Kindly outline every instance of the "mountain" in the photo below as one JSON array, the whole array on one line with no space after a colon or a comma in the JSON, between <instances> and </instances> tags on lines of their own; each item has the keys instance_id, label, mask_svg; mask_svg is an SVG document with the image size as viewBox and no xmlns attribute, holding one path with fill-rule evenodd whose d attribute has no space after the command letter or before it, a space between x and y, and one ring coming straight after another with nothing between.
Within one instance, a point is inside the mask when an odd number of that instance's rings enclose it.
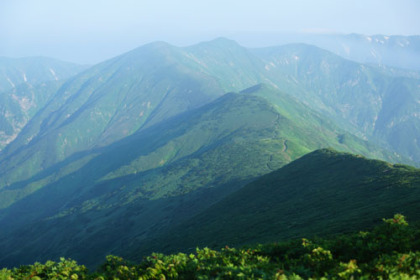
<instances>
[{"instance_id":1,"label":"mountain","mask_svg":"<svg viewBox=\"0 0 420 280\"><path fill-rule=\"evenodd\" d=\"M269 36L251 36L251 38L257 37L258 40L249 41L249 36L236 36L237 40L247 45L274 46L299 43L310 44L329 51L346 59L360 63L373 65L383 67L393 67L397 69L403 69L410 70L411 74L419 76L420 65L420 36L383 35L343 34L314 34L302 33L300 34L269 34Z\"/></svg>"},{"instance_id":2,"label":"mountain","mask_svg":"<svg viewBox=\"0 0 420 280\"><path fill-rule=\"evenodd\" d=\"M115 237L124 232L124 239L132 241L149 237L187 218L225 196L253 178L269 172L314 149L328 145L347 150L355 149L368 154L373 147L351 135L346 136L349 142L340 141L343 132L316 113L286 94L265 85L258 85L239 94L232 93L223 96L209 104L138 132L112 145L76 155L28 180L16 183L2 189L1 193L2 203L1 222L5 229L2 239L3 250L13 252L1 261L20 260L65 255L81 258L91 264L101 259L94 259L90 251L99 257L110 250L122 250L121 239ZM17 243L22 244L17 252L8 246ZM276 102L270 103L269 98L276 98ZM36 241L32 239L33 233L38 236ZM36 189L41 184L46 185L41 189ZM56 232L67 232L63 236ZM93 240L101 240L99 244ZM124 222L115 224L119 220Z\"/></svg>"},{"instance_id":3,"label":"mountain","mask_svg":"<svg viewBox=\"0 0 420 280\"><path fill-rule=\"evenodd\" d=\"M155 42L94 66L66 80L47 96L45 103L28 121L16 138L0 152L0 252L9 252L0 256L1 265L14 265L63 256L76 258L90 266L96 266L107 253L121 253L186 221L250 182L314 150L327 147L396 162L412 162L392 150L386 151L376 144L388 146L387 139L381 138L374 143L366 141L372 130L360 129L372 117L368 109L393 79L402 78L392 73L352 62L312 46L298 45L272 49L249 50L230 40L220 39L184 48L175 47L162 42ZM415 78L407 78L407 95L416 98ZM407 98L401 101L401 118L406 118ZM342 99L353 107L344 113ZM413 147L405 146L409 157ZM383 106L371 110L379 114ZM358 86L352 86L353 79L358 79ZM365 101L358 94L367 96ZM414 117L409 123L417 123ZM395 119L389 110L390 119Z\"/></svg>"},{"instance_id":4,"label":"mountain","mask_svg":"<svg viewBox=\"0 0 420 280\"><path fill-rule=\"evenodd\" d=\"M4 229L1 238L0 249L11 253L1 259L2 263L22 262L64 255L85 261L89 265L97 264L102 256L110 252L123 252L130 243L135 243L161 232L190 217L239 188L254 178L269 172L310 151L325 146L331 146L341 149L357 151L383 157L392 156L381 152L368 143L342 131L319 114L287 95L269 86L260 85L238 93L227 94L206 105L140 131L114 144L75 155L28 180L23 180L1 189L1 204L4 208L0 213L1 222ZM19 249L15 249L13 244L20 244Z\"/></svg>"},{"instance_id":5,"label":"mountain","mask_svg":"<svg viewBox=\"0 0 420 280\"><path fill-rule=\"evenodd\" d=\"M213 41L186 48L177 48L161 42L150 44L94 67L65 83L57 92L49 103L36 117L0 157L0 166L7 176L2 184L10 184L17 178L27 178L75 153L111 143L169 117L202 105L229 91L239 91L259 83L269 84L293 95L312 108L333 118L349 131L376 142L415 161L420 157L420 149L417 141L407 141L398 137L390 129L391 125L405 131L401 134L417 135L417 101L419 94L417 86L418 80L411 78L395 78L369 67L345 60L331 53L306 45L295 45L252 52L230 40L220 38ZM400 98L399 114L394 116L391 108L384 108L383 104L393 104L393 98L399 98L399 87L407 87L408 98ZM23 164L10 164L8 158L16 160L31 158ZM13 170L3 165L7 160L9 166L19 166L19 170ZM56 151L53 157L46 149L52 148ZM374 131L377 121L380 125L378 131ZM382 116L393 116L389 118L378 119Z\"/></svg>"},{"instance_id":6,"label":"mountain","mask_svg":"<svg viewBox=\"0 0 420 280\"><path fill-rule=\"evenodd\" d=\"M321 149L308 154L282 168L261 177L200 213L159 238L148 240L131 250L129 257L135 258L145 251L174 252L178 250L186 251L196 247L209 246L216 248L264 242L272 242L282 240L355 231L368 228L380 221L380 217L394 213L403 213L413 222L420 222L420 170L404 165L394 165L381 161L367 159L361 156L339 152L329 149Z\"/></svg>"},{"instance_id":7,"label":"mountain","mask_svg":"<svg viewBox=\"0 0 420 280\"><path fill-rule=\"evenodd\" d=\"M147 118L147 114L139 121L139 115L149 112L148 108L137 108L135 104L156 105L164 94L157 95L156 103L146 99L144 94L136 97L124 97L127 92L135 93L148 91L148 82L158 84L152 81L136 79L148 75L156 77L160 75L177 79L175 75L184 75L183 71L189 72L190 76L180 87L197 79L201 79L205 90L218 92L213 97L200 100L192 100L187 102L203 104L226 92L239 91L259 83L269 84L294 95L314 109L341 120L341 124L360 136L378 143L416 161L420 155L418 140L404 140L418 134L419 86L419 76L407 71L373 67L352 62L341 58L334 54L309 45L297 44L286 46L252 50L245 48L230 40L219 38L212 41L185 48L177 48L161 42L148 45L94 67L83 76L66 85L68 89L62 88L62 92L67 91L66 95L57 95L56 102L64 104L67 95L73 95L85 86L78 96L70 99L74 104L67 104L68 108L62 108L56 112L65 116L70 115L86 100L82 99L93 93L88 91L95 89L96 93L91 99L91 105L78 111L86 120L86 115L94 114L92 99L97 98L97 102L109 102L101 94L117 91L124 84L128 85L120 93L121 100L112 100L112 104L121 104L122 107L108 107L104 103L105 110L122 111L128 108L133 124L121 129L117 128L126 116L125 112L117 114L107 130L103 138L110 138L107 143L111 143L121 135L132 134ZM153 114L154 120L150 123L159 122L164 114L174 115L186 108L192 108L196 105L176 104L183 99L172 93L165 97L165 105ZM10 120L10 112L7 110L6 124L2 130L4 135L2 142L10 143L21 130L13 127L22 127L26 122ZM88 132L89 139L78 139L77 150L95 145L99 132ZM20 146L35 135L35 131L23 136L16 146ZM19 90L13 100L5 103L28 103L25 96L19 100ZM110 118L97 116L96 122L102 123L101 127L107 126ZM390 106L397 97L399 105L397 115L393 111L395 106ZM199 94L194 94L197 89L193 90L188 98L198 98ZM63 151L61 158L75 151ZM397 38L390 37L389 42L399 42ZM33 75L25 74L29 83ZM353 35L345 38L359 38L365 37ZM165 91L157 87L151 91ZM375 42L386 40L375 37ZM397 137L399 133L410 137ZM44 114L41 118L54 117ZM134 81L139 85L131 87ZM22 115L22 111L12 115ZM9 100L13 93L8 93ZM179 72L172 75L170 71ZM14 70L20 73L25 70ZM45 110L56 110L50 107ZM110 78L115 71L116 76ZM88 81L89 86L83 83ZM98 92L97 87L102 87Z\"/></svg>"},{"instance_id":8,"label":"mountain","mask_svg":"<svg viewBox=\"0 0 420 280\"><path fill-rule=\"evenodd\" d=\"M163 120L187 110L193 109L214 99L224 93L215 82L213 78L196 72L177 61L177 57L182 55L179 49L164 43L154 43L93 67L82 73L66 81L59 89L44 108L37 114L19 135L0 156L2 184L9 184L18 178L26 179L76 153L113 143L144 127Z\"/></svg>"},{"instance_id":9,"label":"mountain","mask_svg":"<svg viewBox=\"0 0 420 280\"><path fill-rule=\"evenodd\" d=\"M307 105L335 119L344 127L362 137L372 141L416 161L420 158L419 134L420 106L420 79L396 75L391 71L380 71L376 68L346 60L327 51L307 45L299 44L254 50L254 53L263 59L272 81L280 76L287 79L289 83L276 83L280 89L289 91ZM290 88L290 83L295 83L300 90Z\"/></svg>"},{"instance_id":10,"label":"mountain","mask_svg":"<svg viewBox=\"0 0 420 280\"><path fill-rule=\"evenodd\" d=\"M38 57L36 58L24 58L18 59L4 58L0 58L0 150L15 139L21 130L34 115L48 102L50 97L56 92L61 84L61 81L74 75L80 72L87 67L47 58Z\"/></svg>"},{"instance_id":11,"label":"mountain","mask_svg":"<svg viewBox=\"0 0 420 280\"><path fill-rule=\"evenodd\" d=\"M326 38L327 36L315 43L320 47L331 51L341 56L358 62L367 64L386 65L405 69L420 70L419 64L420 62L420 36L397 36L375 35L369 36L358 34L352 34L348 35L337 35Z\"/></svg>"}]
</instances>

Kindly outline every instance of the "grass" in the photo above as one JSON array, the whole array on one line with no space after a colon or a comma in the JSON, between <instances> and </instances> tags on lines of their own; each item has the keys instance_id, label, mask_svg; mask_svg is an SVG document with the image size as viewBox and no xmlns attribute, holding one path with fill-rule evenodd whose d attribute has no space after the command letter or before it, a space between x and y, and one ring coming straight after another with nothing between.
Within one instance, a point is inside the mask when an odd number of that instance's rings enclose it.
<instances>
[{"instance_id":1,"label":"grass","mask_svg":"<svg viewBox=\"0 0 420 280\"><path fill-rule=\"evenodd\" d=\"M402 165L393 165L382 161L370 160L361 157L326 149L313 152L272 173L263 176L201 213L160 237L143 243L141 247L145 252L157 250L168 252L199 246L208 246L215 248L225 245L234 246L252 243L272 241L297 237L311 237L319 235L337 234L370 227L382 216L391 215L395 212L401 212L414 221L419 221L420 170Z\"/></svg>"}]
</instances>

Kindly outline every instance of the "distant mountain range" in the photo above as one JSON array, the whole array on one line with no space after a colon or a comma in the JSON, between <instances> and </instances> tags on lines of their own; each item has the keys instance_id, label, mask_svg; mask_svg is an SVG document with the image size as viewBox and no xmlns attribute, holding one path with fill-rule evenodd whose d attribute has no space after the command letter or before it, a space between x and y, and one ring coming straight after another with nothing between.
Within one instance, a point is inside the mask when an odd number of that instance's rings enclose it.
<instances>
[{"instance_id":1,"label":"distant mountain range","mask_svg":"<svg viewBox=\"0 0 420 280\"><path fill-rule=\"evenodd\" d=\"M420 79L414 71L361 64L310 45L298 44L259 49L247 49L228 39L221 38L184 48L175 47L163 42L152 43L88 68L72 65L63 66L62 80L56 81L48 69L53 66L39 62L40 77L29 83L29 75L1 93L0 120L3 149L0 154L0 253L0 265L14 265L63 256L75 258L91 266L97 265L108 253L129 254L132 249L182 227L192 229L199 218L216 230L223 215L213 210L217 202L237 205L232 196L249 205L265 201L267 192L257 192L268 177L261 177L313 151L327 147L396 163L420 165ZM279 225L293 228L295 233L334 233L342 231L346 223L355 228L399 210L416 221L417 183L417 169L362 159L330 150L320 150L277 171L293 173L294 178L310 179L309 174L320 174L317 183L322 186L316 194L327 201L313 210L314 225L306 226L311 216L306 212L314 204L312 191L303 190L288 196L288 203L267 208L267 216L283 213L291 220ZM268 239L274 232L266 227L251 240L249 236L237 235L238 226L214 238L215 245L226 242L241 243ZM326 213L346 197L354 200L336 215L338 226L324 229L330 217ZM378 195L377 211L360 221L355 218L369 208L367 199ZM245 219L261 223L259 212L252 210ZM292 204L303 208L292 213L285 208ZM298 187L291 179L286 194ZM401 188L381 192L388 186L399 184ZM197 241L206 242L206 237L197 231ZM180 238L172 246L186 246ZM252 195L243 195L253 187ZM301 168L301 164L317 168ZM222 213L230 216L228 209Z\"/></svg>"},{"instance_id":2,"label":"distant mountain range","mask_svg":"<svg viewBox=\"0 0 420 280\"><path fill-rule=\"evenodd\" d=\"M404 69L420 70L420 36L395 36L377 35L369 36L357 34L353 34L349 35L345 35L325 36L323 41L321 35L318 42L314 41L313 44L331 51L343 57L362 63L386 66L391 66Z\"/></svg>"},{"instance_id":3,"label":"distant mountain range","mask_svg":"<svg viewBox=\"0 0 420 280\"><path fill-rule=\"evenodd\" d=\"M283 88L284 83L279 83L286 92L293 92L303 102L315 109L325 113L340 122L342 126L350 125L356 128L356 130L349 129L363 138L381 143L387 147L416 161L416 158L420 158L419 139L420 86L419 79L394 73L393 71L380 71L376 68L346 60L326 51L306 45L289 45L281 47L256 50L263 57L270 72L274 72L275 77L286 77L290 82L294 82L301 90L292 90L288 88Z\"/></svg>"},{"instance_id":4,"label":"distant mountain range","mask_svg":"<svg viewBox=\"0 0 420 280\"><path fill-rule=\"evenodd\" d=\"M26 124L36 113L40 109L47 103L53 94L57 91L63 80L68 78L87 68L87 67L43 57L15 59L0 57L0 151L9 143L14 140L21 130Z\"/></svg>"},{"instance_id":5,"label":"distant mountain range","mask_svg":"<svg viewBox=\"0 0 420 280\"><path fill-rule=\"evenodd\" d=\"M289 34L237 34L236 39L246 45L255 46L284 45L294 43L303 43L317 46L318 47L327 50L347 59L366 64L376 65L380 67L393 67L401 69L408 69L416 71L420 71L420 36L381 35L343 34L328 34L293 33Z\"/></svg>"}]
</instances>

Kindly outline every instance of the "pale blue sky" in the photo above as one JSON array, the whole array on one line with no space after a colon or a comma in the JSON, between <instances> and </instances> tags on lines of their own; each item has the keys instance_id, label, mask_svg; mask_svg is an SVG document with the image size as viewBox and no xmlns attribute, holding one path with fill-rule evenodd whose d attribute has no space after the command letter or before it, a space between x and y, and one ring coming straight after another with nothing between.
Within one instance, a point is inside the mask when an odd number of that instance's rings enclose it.
<instances>
[{"instance_id":1,"label":"pale blue sky","mask_svg":"<svg viewBox=\"0 0 420 280\"><path fill-rule=\"evenodd\" d=\"M330 0L296 0L292 1L270 0L249 1L245 0L176 0L154 0L150 1L136 0L0 0L0 56L18 57L23 56L48 56L81 63L95 63L122 53L146 43L159 40L182 46L222 36L240 40L248 36L246 43L255 46L264 45L263 41L253 41L251 37L260 34L267 36L295 33L357 33L369 35L377 34L392 35L420 35L420 0L354 0L350 1Z\"/></svg>"}]
</instances>

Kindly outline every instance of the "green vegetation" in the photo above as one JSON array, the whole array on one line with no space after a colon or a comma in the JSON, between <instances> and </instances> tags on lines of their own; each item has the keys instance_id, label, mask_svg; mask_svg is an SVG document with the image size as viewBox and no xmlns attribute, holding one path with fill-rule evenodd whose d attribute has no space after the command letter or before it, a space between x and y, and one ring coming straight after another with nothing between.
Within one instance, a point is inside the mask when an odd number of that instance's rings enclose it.
<instances>
[{"instance_id":1,"label":"green vegetation","mask_svg":"<svg viewBox=\"0 0 420 280\"><path fill-rule=\"evenodd\" d=\"M420 148L419 143L420 128L418 124L418 101L420 97L420 89L418 85L418 78L401 77L390 70L386 71L344 59L327 51L312 46L301 44L293 44L289 45L255 50L253 52L262 59L267 67L267 74L279 89L290 93L313 109L333 118L343 127L376 143L418 162L420 157ZM283 77L286 81L280 82L277 77Z\"/></svg>"},{"instance_id":2,"label":"green vegetation","mask_svg":"<svg viewBox=\"0 0 420 280\"><path fill-rule=\"evenodd\" d=\"M397 214L391 219L384 219L382 224L369 231L340 235L333 238L320 238L313 240L304 239L277 243L243 247L239 249L226 247L218 251L207 248L199 249L190 254L179 253L171 255L153 254L145 258L137 265L122 258L110 255L97 271L90 274L83 265L77 265L75 261L61 258L59 263L49 261L44 264L37 263L16 268L0 270L0 278L9 280L20 279L119 279L246 279L416 279L420 276L420 227L409 226L404 216Z\"/></svg>"},{"instance_id":3,"label":"green vegetation","mask_svg":"<svg viewBox=\"0 0 420 280\"><path fill-rule=\"evenodd\" d=\"M371 160L359 156L327 149L322 149L308 154L278 170L262 176L165 234L140 243L135 249L147 253L154 251L171 252L182 251L199 246L208 246L215 249L225 245L238 246L252 243L271 242L299 237L312 237L316 235L334 234L366 229L373 226L380 218L398 212L402 213L415 222L420 221L419 209L420 195L420 170L404 165L393 165L383 161ZM136 258L136 250L126 253L131 258Z\"/></svg>"},{"instance_id":4,"label":"green vegetation","mask_svg":"<svg viewBox=\"0 0 420 280\"><path fill-rule=\"evenodd\" d=\"M43 108L57 91L62 84L62 81L72 76L85 69L86 67L52 59L39 57L14 59L1 57L0 60L0 151L16 138L23 128L37 112Z\"/></svg>"},{"instance_id":5,"label":"green vegetation","mask_svg":"<svg viewBox=\"0 0 420 280\"><path fill-rule=\"evenodd\" d=\"M260 83L268 84L286 94L300 100L308 108L326 115L330 120L321 123L338 123L346 130L381 144L417 162L419 150L416 138L418 134L417 115L418 79L398 78L389 73L384 74L370 67L345 60L333 54L311 46L303 45L294 45L264 50L252 51L240 46L234 42L222 38L186 48L177 48L164 43L156 43L147 45L93 67L66 82L27 127L0 157L0 188L17 181L30 178L79 152L88 152L94 147L104 147L144 129L209 103L229 91L240 91ZM387 105L399 103L398 108ZM299 111L294 117L306 114ZM35 140L28 145L28 139ZM350 152L360 152L351 148ZM397 97L400 102L394 102Z\"/></svg>"},{"instance_id":6,"label":"green vegetation","mask_svg":"<svg viewBox=\"0 0 420 280\"><path fill-rule=\"evenodd\" d=\"M37 87L24 84L9 92L12 97L0 99L1 126L9 138L25 125L14 141L0 152L0 246L0 263L7 266L46 260L64 255L82 262L88 267L95 267L107 254L143 256L156 249L166 253L184 250L181 245L220 247L226 242L233 245L281 240L295 236L341 232L367 226L379 217L398 212L415 221L418 202L418 170L354 157L331 151L311 155L306 165L298 162L275 174L283 174L280 185L264 184L242 187L263 175L278 169L309 152L326 147L392 162L413 163L395 152L400 151L417 162L418 110L418 78L406 77L345 60L325 51L306 45L294 45L260 51L248 50L229 40L219 39L183 49L159 42L147 45L94 66L55 87L39 88L45 94L24 114L19 113L15 97L21 102L39 94ZM237 228L228 233L233 225L248 226L246 230ZM392 148L383 151L377 144ZM16 78L25 79L18 70ZM177 234L188 228L189 234ZM217 237L208 241L209 233Z\"/></svg>"},{"instance_id":7,"label":"green vegetation","mask_svg":"<svg viewBox=\"0 0 420 280\"><path fill-rule=\"evenodd\" d=\"M39 260L44 261L51 256L58 257L68 250L68 257L80 256L85 264L91 266L98 265L103 255L112 250L121 255L125 251L117 237L122 233L137 246L145 240L163 233L173 226L185 221L236 190L255 178L277 169L308 152L327 146L374 155L382 151L370 148L368 143L354 137L356 145L341 143L337 137L343 133L338 128L309 109L300 117L298 113L305 109L305 105L270 87L262 87L242 93L228 94L202 107L138 132L112 145L73 157L27 181L13 184L1 191L0 205L8 206L3 212L3 223L10 225L11 232L0 232L0 248L17 253L0 257L1 262L20 262L36 258L39 248L49 251ZM18 250L12 245L18 242L26 249ZM275 104L269 101L269 95L277 97ZM33 233L40 236L36 243L32 238Z\"/></svg>"}]
</instances>

